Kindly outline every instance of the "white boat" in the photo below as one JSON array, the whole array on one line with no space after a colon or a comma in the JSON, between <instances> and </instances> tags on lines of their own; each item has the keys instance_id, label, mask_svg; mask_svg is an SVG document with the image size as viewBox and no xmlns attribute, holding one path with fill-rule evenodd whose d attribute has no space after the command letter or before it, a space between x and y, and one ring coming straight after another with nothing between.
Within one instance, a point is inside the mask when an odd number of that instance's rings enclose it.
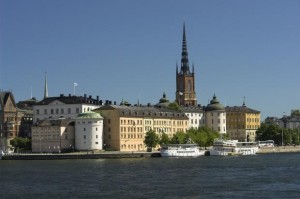
<instances>
[{"instance_id":1,"label":"white boat","mask_svg":"<svg viewBox=\"0 0 300 199\"><path fill-rule=\"evenodd\" d=\"M205 151L200 149L197 144L169 144L165 145L162 145L161 150L160 148L160 153L162 157L192 157L203 156L205 152Z\"/></svg>"},{"instance_id":2,"label":"white boat","mask_svg":"<svg viewBox=\"0 0 300 199\"><path fill-rule=\"evenodd\" d=\"M230 140L216 139L213 144L212 149L210 149L210 155L214 156L217 155L225 156L232 155L254 155L257 153L258 149L257 143L255 142L238 142L238 140Z\"/></svg>"}]
</instances>

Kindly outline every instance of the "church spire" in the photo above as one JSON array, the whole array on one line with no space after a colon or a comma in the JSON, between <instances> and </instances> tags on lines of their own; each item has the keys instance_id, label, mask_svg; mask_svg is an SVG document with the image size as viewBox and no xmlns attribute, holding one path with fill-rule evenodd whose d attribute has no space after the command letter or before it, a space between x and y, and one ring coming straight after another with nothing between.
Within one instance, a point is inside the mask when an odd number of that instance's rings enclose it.
<instances>
[{"instance_id":1,"label":"church spire","mask_svg":"<svg viewBox=\"0 0 300 199\"><path fill-rule=\"evenodd\" d=\"M186 35L185 26L185 22L183 25L183 34L182 49L181 66L181 73L185 74L189 74L190 73L189 66L188 56L187 47Z\"/></svg>"},{"instance_id":2,"label":"church spire","mask_svg":"<svg viewBox=\"0 0 300 199\"><path fill-rule=\"evenodd\" d=\"M44 99L48 97L48 91L47 78L47 72L45 72L45 79L44 92Z\"/></svg>"}]
</instances>

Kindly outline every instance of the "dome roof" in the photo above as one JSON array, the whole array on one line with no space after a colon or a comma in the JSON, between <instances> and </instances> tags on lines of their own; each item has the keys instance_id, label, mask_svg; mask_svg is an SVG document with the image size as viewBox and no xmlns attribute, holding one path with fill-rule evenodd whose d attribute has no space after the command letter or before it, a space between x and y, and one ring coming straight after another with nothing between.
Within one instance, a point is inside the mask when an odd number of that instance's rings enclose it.
<instances>
[{"instance_id":1,"label":"dome roof","mask_svg":"<svg viewBox=\"0 0 300 199\"><path fill-rule=\"evenodd\" d=\"M165 93L163 93L163 97L159 100L159 103L155 106L163 108L168 108L170 103L168 99L167 98Z\"/></svg>"},{"instance_id":2,"label":"dome roof","mask_svg":"<svg viewBox=\"0 0 300 199\"><path fill-rule=\"evenodd\" d=\"M214 95L212 100L210 102L205 109L205 111L225 111L225 107L221 104L220 103L216 96Z\"/></svg>"},{"instance_id":3,"label":"dome roof","mask_svg":"<svg viewBox=\"0 0 300 199\"><path fill-rule=\"evenodd\" d=\"M78 114L77 118L80 119L103 119L103 117L98 113L92 111L88 111L86 112L85 112Z\"/></svg>"}]
</instances>

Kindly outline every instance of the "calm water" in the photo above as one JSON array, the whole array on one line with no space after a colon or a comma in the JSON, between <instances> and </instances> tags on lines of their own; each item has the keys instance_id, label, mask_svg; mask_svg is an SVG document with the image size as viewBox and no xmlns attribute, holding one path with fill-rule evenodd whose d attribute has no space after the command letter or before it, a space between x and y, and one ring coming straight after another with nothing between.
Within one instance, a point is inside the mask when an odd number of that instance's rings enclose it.
<instances>
[{"instance_id":1,"label":"calm water","mask_svg":"<svg viewBox=\"0 0 300 199\"><path fill-rule=\"evenodd\" d=\"M87 160L11 161L0 161L0 183L1 187L0 198L69 198L150 198L244 198L300 198L300 154L267 154L263 155L236 157L220 157L180 158L152 158L130 159Z\"/></svg>"}]
</instances>

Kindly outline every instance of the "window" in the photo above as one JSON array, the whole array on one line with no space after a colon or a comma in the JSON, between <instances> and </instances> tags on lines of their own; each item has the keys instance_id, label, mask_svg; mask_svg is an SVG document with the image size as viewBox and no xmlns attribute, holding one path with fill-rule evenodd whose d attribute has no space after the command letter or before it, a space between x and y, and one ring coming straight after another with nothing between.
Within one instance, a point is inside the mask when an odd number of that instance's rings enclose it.
<instances>
[{"instance_id":1,"label":"window","mask_svg":"<svg viewBox=\"0 0 300 199\"><path fill-rule=\"evenodd\" d=\"M86 135L84 135L83 138L86 139Z\"/></svg>"},{"instance_id":2,"label":"window","mask_svg":"<svg viewBox=\"0 0 300 199\"><path fill-rule=\"evenodd\" d=\"M36 112L37 115L39 115L39 109L37 109Z\"/></svg>"},{"instance_id":3,"label":"window","mask_svg":"<svg viewBox=\"0 0 300 199\"><path fill-rule=\"evenodd\" d=\"M54 114L54 109L51 109L51 114Z\"/></svg>"},{"instance_id":4,"label":"window","mask_svg":"<svg viewBox=\"0 0 300 199\"><path fill-rule=\"evenodd\" d=\"M71 108L68 108L68 114L71 114Z\"/></svg>"},{"instance_id":5,"label":"window","mask_svg":"<svg viewBox=\"0 0 300 199\"><path fill-rule=\"evenodd\" d=\"M44 114L47 114L47 109L44 109Z\"/></svg>"},{"instance_id":6,"label":"window","mask_svg":"<svg viewBox=\"0 0 300 199\"><path fill-rule=\"evenodd\" d=\"M96 139L98 139L98 135L96 135Z\"/></svg>"},{"instance_id":7,"label":"window","mask_svg":"<svg viewBox=\"0 0 300 199\"><path fill-rule=\"evenodd\" d=\"M61 110L61 114L64 114L64 109L62 108Z\"/></svg>"},{"instance_id":8,"label":"window","mask_svg":"<svg viewBox=\"0 0 300 199\"><path fill-rule=\"evenodd\" d=\"M95 142L95 144L98 144L98 142Z\"/></svg>"},{"instance_id":9,"label":"window","mask_svg":"<svg viewBox=\"0 0 300 199\"><path fill-rule=\"evenodd\" d=\"M56 109L56 114L59 114L59 109Z\"/></svg>"},{"instance_id":10,"label":"window","mask_svg":"<svg viewBox=\"0 0 300 199\"><path fill-rule=\"evenodd\" d=\"M79 113L79 108L76 108L76 113Z\"/></svg>"}]
</instances>

